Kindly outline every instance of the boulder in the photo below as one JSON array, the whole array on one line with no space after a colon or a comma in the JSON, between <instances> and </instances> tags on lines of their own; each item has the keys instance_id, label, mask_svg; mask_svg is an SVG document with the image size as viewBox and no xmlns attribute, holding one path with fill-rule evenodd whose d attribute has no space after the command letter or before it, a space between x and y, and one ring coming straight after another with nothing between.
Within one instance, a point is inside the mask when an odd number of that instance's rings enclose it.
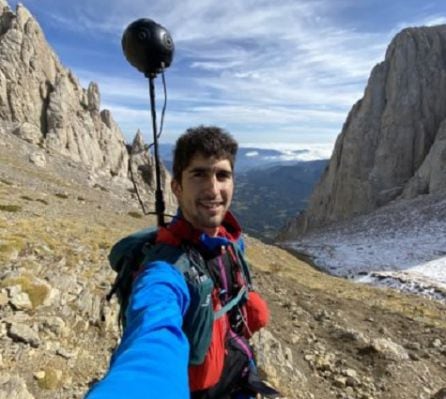
<instances>
[{"instance_id":1,"label":"boulder","mask_svg":"<svg viewBox=\"0 0 446 399\"><path fill-rule=\"evenodd\" d=\"M35 165L41 168L45 168L46 166L46 158L44 153L40 151L38 151L31 153L29 156L29 161Z\"/></svg>"},{"instance_id":2,"label":"boulder","mask_svg":"<svg viewBox=\"0 0 446 399\"><path fill-rule=\"evenodd\" d=\"M43 138L40 128L30 123L26 122L25 122L21 124L15 129L14 128L13 134L31 143L35 144L39 144L42 142Z\"/></svg>"},{"instance_id":3,"label":"boulder","mask_svg":"<svg viewBox=\"0 0 446 399\"><path fill-rule=\"evenodd\" d=\"M408 360L409 356L406 350L400 345L387 338L377 338L371 341L371 348L378 353L382 355L386 358L390 360L399 361Z\"/></svg>"},{"instance_id":4,"label":"boulder","mask_svg":"<svg viewBox=\"0 0 446 399\"><path fill-rule=\"evenodd\" d=\"M9 337L13 339L16 342L22 342L30 345L33 347L37 347L41 344L40 338L37 332L26 324L18 323L12 323L9 329L8 333Z\"/></svg>"}]
</instances>

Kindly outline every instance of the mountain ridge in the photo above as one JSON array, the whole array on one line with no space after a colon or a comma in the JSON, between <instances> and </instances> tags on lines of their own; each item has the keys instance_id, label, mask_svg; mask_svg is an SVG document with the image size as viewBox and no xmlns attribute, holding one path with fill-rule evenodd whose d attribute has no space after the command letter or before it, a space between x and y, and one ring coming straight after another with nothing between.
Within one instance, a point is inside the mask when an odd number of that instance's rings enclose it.
<instances>
[{"instance_id":1,"label":"mountain ridge","mask_svg":"<svg viewBox=\"0 0 446 399\"><path fill-rule=\"evenodd\" d=\"M88 166L96 178L111 177L111 183L123 184L132 190L131 170L137 171L139 185L142 191L146 192L146 200L151 203L155 189L153 180L145 180L140 172L142 163L153 164L148 153L144 155L136 149L128 151L123 135L109 110L100 108L100 93L98 85L92 81L85 90L72 71L64 67L48 43L38 23L25 7L19 4L15 13L10 9L7 2L3 0L0 6L0 59L0 129L23 139L40 147L43 153L57 152L74 161ZM163 187L168 207L171 211L175 206L175 201L170 190L170 177L162 167ZM141 146L142 137L138 137L138 145Z\"/></svg>"}]
</instances>

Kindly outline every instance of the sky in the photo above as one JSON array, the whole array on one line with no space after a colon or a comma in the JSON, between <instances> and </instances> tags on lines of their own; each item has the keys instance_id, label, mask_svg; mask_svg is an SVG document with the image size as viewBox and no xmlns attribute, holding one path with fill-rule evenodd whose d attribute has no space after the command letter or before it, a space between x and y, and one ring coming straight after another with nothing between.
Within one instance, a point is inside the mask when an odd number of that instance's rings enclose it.
<instances>
[{"instance_id":1,"label":"sky","mask_svg":"<svg viewBox=\"0 0 446 399\"><path fill-rule=\"evenodd\" d=\"M442 0L281 0L87 0L66 1L54 0L21 0L41 24L47 39L65 66L71 69L85 88L90 81L98 82L101 94L101 108L109 109L129 142L139 128L149 143L152 135L149 108L148 80L127 62L121 49L121 37L127 25L139 18L151 18L169 30L175 43L174 61L165 73L168 99L162 141L173 142L186 128L202 124L214 124L229 130L242 145L259 146L264 148L289 147L294 149L317 147L328 156L352 105L362 97L371 69L384 59L387 46L396 33L406 27L446 23L446 2ZM158 117L164 98L159 76L156 80L156 90ZM14 9L17 1L8 0L9 5Z\"/></svg>"}]
</instances>

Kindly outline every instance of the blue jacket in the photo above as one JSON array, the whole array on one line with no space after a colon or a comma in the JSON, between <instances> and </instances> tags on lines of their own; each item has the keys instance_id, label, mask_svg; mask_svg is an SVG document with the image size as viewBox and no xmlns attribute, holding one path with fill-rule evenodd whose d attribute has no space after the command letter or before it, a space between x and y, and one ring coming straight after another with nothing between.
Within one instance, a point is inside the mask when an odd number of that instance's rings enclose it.
<instances>
[{"instance_id":1,"label":"blue jacket","mask_svg":"<svg viewBox=\"0 0 446 399\"><path fill-rule=\"evenodd\" d=\"M135 281L127 310L127 326L119 346L114 354L108 371L104 378L90 390L85 399L122 399L126 398L137 399L161 398L170 399L189 399L188 376L187 372L189 353L189 345L187 339L182 330L183 317L189 305L190 299L186 283L182 274L171 265L165 262L158 261L145 268Z\"/></svg>"}]
</instances>

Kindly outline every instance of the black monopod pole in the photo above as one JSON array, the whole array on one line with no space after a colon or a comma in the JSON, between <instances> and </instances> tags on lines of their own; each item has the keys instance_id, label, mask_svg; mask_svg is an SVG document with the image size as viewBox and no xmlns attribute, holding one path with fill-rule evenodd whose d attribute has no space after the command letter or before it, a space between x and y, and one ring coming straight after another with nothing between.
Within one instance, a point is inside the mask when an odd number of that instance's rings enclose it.
<instances>
[{"instance_id":1,"label":"black monopod pole","mask_svg":"<svg viewBox=\"0 0 446 399\"><path fill-rule=\"evenodd\" d=\"M164 72L165 68L169 67L172 61L174 52L174 45L173 40L168 30L151 19L141 18L131 23L124 32L122 39L122 46L125 56L129 62L149 79L149 84L154 146L155 169L156 175L155 208L158 226L165 226L164 219L165 206L161 184L161 175L158 148L158 136L157 127L156 118L155 87L154 83L157 73Z\"/></svg>"},{"instance_id":2,"label":"black monopod pole","mask_svg":"<svg viewBox=\"0 0 446 399\"><path fill-rule=\"evenodd\" d=\"M165 226L164 219L165 205L162 188L161 187L161 177L158 147L157 125L156 120L155 93L155 89L154 82L155 76L150 74L149 79L150 97L151 109L152 121L153 133L154 147L155 169L156 184L155 199L155 209L157 216L157 222L158 226Z\"/></svg>"}]
</instances>

